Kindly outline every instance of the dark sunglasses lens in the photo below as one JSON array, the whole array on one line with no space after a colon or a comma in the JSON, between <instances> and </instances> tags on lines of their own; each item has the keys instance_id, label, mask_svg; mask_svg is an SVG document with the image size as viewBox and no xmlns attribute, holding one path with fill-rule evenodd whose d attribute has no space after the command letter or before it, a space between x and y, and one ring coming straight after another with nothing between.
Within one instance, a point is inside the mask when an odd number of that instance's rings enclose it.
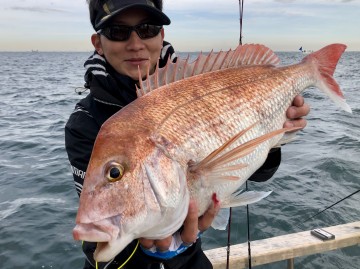
<instances>
[{"instance_id":1,"label":"dark sunglasses lens","mask_svg":"<svg viewBox=\"0 0 360 269\"><path fill-rule=\"evenodd\" d=\"M139 36L141 39L145 39L152 38L158 35L162 27L157 25L141 24L136 27L136 31Z\"/></svg>"},{"instance_id":2,"label":"dark sunglasses lens","mask_svg":"<svg viewBox=\"0 0 360 269\"><path fill-rule=\"evenodd\" d=\"M110 26L108 29L108 36L107 36L110 40L117 41L124 41L128 39L129 38L131 29L128 27L124 26L120 26L114 25L115 26Z\"/></svg>"},{"instance_id":3,"label":"dark sunglasses lens","mask_svg":"<svg viewBox=\"0 0 360 269\"><path fill-rule=\"evenodd\" d=\"M135 30L138 35L141 39L147 39L152 38L159 34L160 31L162 27L163 26L145 24L141 24L133 27L121 25L116 25L108 26L108 27L101 30L100 33L107 37L109 40L116 41L125 41L129 39L132 30Z\"/></svg>"}]
</instances>

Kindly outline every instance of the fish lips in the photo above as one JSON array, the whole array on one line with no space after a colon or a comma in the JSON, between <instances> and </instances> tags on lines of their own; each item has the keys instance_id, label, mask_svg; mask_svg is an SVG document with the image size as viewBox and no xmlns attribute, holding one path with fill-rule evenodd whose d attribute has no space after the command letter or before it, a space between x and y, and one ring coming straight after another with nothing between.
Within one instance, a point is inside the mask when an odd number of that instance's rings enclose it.
<instances>
[{"instance_id":1,"label":"fish lips","mask_svg":"<svg viewBox=\"0 0 360 269\"><path fill-rule=\"evenodd\" d=\"M134 235L131 233L124 233L120 223L120 215L119 215L91 223L78 223L73 230L73 236L75 240L81 240L89 242L96 242L97 246L94 255L94 260L101 262L107 262L114 258L121 251L134 239Z\"/></svg>"},{"instance_id":2,"label":"fish lips","mask_svg":"<svg viewBox=\"0 0 360 269\"><path fill-rule=\"evenodd\" d=\"M79 223L74 227L73 232L73 238L76 240L80 240L92 242L109 242L115 240L119 235L120 230L118 225L120 216L116 216L91 223Z\"/></svg>"}]
</instances>

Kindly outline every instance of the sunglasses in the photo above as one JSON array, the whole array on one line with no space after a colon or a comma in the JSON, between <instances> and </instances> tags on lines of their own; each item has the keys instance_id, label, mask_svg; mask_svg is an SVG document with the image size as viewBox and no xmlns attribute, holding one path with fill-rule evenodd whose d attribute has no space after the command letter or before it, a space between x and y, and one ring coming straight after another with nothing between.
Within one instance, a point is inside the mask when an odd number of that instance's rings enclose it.
<instances>
[{"instance_id":1,"label":"sunglasses","mask_svg":"<svg viewBox=\"0 0 360 269\"><path fill-rule=\"evenodd\" d=\"M128 40L133 30L134 31L135 31L140 38L143 39L149 39L154 37L157 36L162 28L163 27L159 25L155 25L144 23L133 26L119 25L110 25L99 30L97 33L103 35L112 41L124 41Z\"/></svg>"}]
</instances>

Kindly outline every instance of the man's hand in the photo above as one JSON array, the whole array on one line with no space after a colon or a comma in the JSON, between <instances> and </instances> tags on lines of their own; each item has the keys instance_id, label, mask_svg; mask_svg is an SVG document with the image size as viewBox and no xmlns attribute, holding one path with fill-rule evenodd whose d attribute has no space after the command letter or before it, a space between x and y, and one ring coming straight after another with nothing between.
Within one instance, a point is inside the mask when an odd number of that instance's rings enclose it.
<instances>
[{"instance_id":1,"label":"man's hand","mask_svg":"<svg viewBox=\"0 0 360 269\"><path fill-rule=\"evenodd\" d=\"M304 102L304 98L300 95L297 95L294 99L292 105L287 109L286 114L288 120L284 123L284 127L296 127L305 128L305 127L307 123L306 119L302 118L303 117L308 115L310 111L310 109L309 105Z\"/></svg>"},{"instance_id":2,"label":"man's hand","mask_svg":"<svg viewBox=\"0 0 360 269\"><path fill-rule=\"evenodd\" d=\"M196 203L194 200L190 200L188 214L184 222L183 230L181 232L180 237L184 245L189 245L189 246L195 242L198 236L198 233L206 230L210 227L213 220L217 214L220 208L220 203L212 203L208 209L202 216L198 218L198 208ZM141 246L146 249L149 249L155 246L158 251L163 252L168 251L175 236L173 235L161 240L152 240L143 238L139 239Z\"/></svg>"}]
</instances>

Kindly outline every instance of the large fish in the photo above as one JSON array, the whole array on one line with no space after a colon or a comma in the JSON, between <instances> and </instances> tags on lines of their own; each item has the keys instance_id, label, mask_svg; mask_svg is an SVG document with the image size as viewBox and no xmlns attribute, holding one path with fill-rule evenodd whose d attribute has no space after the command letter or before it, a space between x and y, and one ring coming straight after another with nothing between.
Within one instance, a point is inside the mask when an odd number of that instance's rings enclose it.
<instances>
[{"instance_id":1,"label":"large fish","mask_svg":"<svg viewBox=\"0 0 360 269\"><path fill-rule=\"evenodd\" d=\"M96 140L86 175L82 192L73 235L76 240L99 242L93 258L98 261L108 261L121 251L135 238L161 239L178 230L186 217L190 198L197 200L200 217L215 198L224 207L237 206L258 201L269 193L239 193L239 189L244 183L265 161L269 151L284 141L284 133L295 129L283 129L287 110L295 96L310 86L315 86L323 91L344 110L351 112L333 76L336 64L347 46L340 44L333 44L307 56L298 64L282 67L275 67L279 60L271 50L261 45L250 45L240 46L234 51L215 53L200 56L194 63L189 64L187 60L178 60L177 64L169 63L165 68L159 69L138 87L139 98L118 112L103 124Z\"/></svg>"}]
</instances>

